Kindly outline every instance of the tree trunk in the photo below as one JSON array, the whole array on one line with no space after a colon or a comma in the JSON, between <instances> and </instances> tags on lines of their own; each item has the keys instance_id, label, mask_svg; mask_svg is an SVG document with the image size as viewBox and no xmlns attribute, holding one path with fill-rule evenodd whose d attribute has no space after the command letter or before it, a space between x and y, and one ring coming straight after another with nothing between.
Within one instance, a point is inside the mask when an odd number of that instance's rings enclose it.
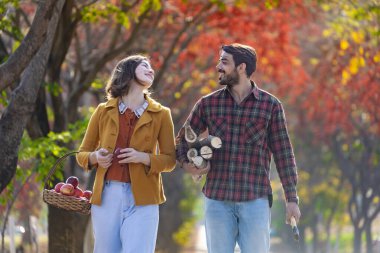
<instances>
[{"instance_id":1,"label":"tree trunk","mask_svg":"<svg viewBox=\"0 0 380 253\"><path fill-rule=\"evenodd\" d=\"M6 57L8 57L8 53L6 48L2 39L0 37L0 62L3 62Z\"/></svg>"},{"instance_id":2,"label":"tree trunk","mask_svg":"<svg viewBox=\"0 0 380 253\"><path fill-rule=\"evenodd\" d=\"M62 83L60 83L61 70L62 64L64 61L67 53L71 44L74 32L76 29L76 21L73 21L73 16L74 0L66 0L65 4L63 8L54 41L52 51L50 55L49 62L50 63L47 69L47 75L48 83L54 85L58 84L59 87L62 87ZM61 92L51 92L52 106L54 114L54 121L53 132L61 132L65 130L67 126L67 117L64 103L63 98Z\"/></svg>"},{"instance_id":3,"label":"tree trunk","mask_svg":"<svg viewBox=\"0 0 380 253\"><path fill-rule=\"evenodd\" d=\"M31 27L28 33L23 40L20 45L4 64L0 65L0 91L3 90L18 79L21 74L28 65L33 58L35 58L35 54L39 51L41 46L44 42L48 36L54 36L55 33L49 35L48 32L51 18L54 12L54 8L56 5L56 1L52 0L47 0L43 1L40 1ZM45 47L45 49L48 49L48 53L50 52L50 44L49 48ZM56 24L54 24L54 32Z\"/></svg>"},{"instance_id":4,"label":"tree trunk","mask_svg":"<svg viewBox=\"0 0 380 253\"><path fill-rule=\"evenodd\" d=\"M352 253L361 253L361 242L362 244L361 238L362 234L362 230L357 227L354 227L354 252Z\"/></svg>"},{"instance_id":5,"label":"tree trunk","mask_svg":"<svg viewBox=\"0 0 380 253\"><path fill-rule=\"evenodd\" d=\"M48 232L49 236L48 251L50 253L83 253L84 241L84 237L86 229L86 226L89 220L89 216L79 214L59 209L49 205L48 224Z\"/></svg>"},{"instance_id":6,"label":"tree trunk","mask_svg":"<svg viewBox=\"0 0 380 253\"><path fill-rule=\"evenodd\" d=\"M305 235L305 228L306 227L302 226L297 227L299 228L300 239L299 243L301 252L306 252L306 248Z\"/></svg>"},{"instance_id":7,"label":"tree trunk","mask_svg":"<svg viewBox=\"0 0 380 253\"><path fill-rule=\"evenodd\" d=\"M27 129L29 137L32 139L34 139L47 136L50 130L47 113L46 106L46 101L45 90L43 86L41 86L39 90L34 112L31 117L27 125Z\"/></svg>"},{"instance_id":8,"label":"tree trunk","mask_svg":"<svg viewBox=\"0 0 380 253\"><path fill-rule=\"evenodd\" d=\"M371 232L372 229L371 222L368 222L366 226L365 225L366 242L366 247L367 253L373 253L372 242L373 242L372 237L372 232L371 234L372 230Z\"/></svg>"},{"instance_id":9,"label":"tree trunk","mask_svg":"<svg viewBox=\"0 0 380 253\"><path fill-rule=\"evenodd\" d=\"M0 120L0 153L2 154L0 157L0 192L3 191L15 174L18 158L18 150L24 130L29 119L34 110L39 89L44 77L46 66L50 51L60 12L64 3L64 0L60 0L54 9L54 13L49 25L47 37L45 41L26 69L22 77L20 85L13 91L10 100L10 102Z\"/></svg>"},{"instance_id":10,"label":"tree trunk","mask_svg":"<svg viewBox=\"0 0 380 253\"><path fill-rule=\"evenodd\" d=\"M25 231L22 235L22 239L21 244L25 245L26 244L30 246L32 245L32 231L30 222L30 218L29 215L27 215L23 217L22 224L24 225Z\"/></svg>"},{"instance_id":11,"label":"tree trunk","mask_svg":"<svg viewBox=\"0 0 380 253\"><path fill-rule=\"evenodd\" d=\"M311 226L312 235L312 248L314 253L320 252L319 251L319 238L318 227L317 216L315 215L314 214L313 223Z\"/></svg>"},{"instance_id":12,"label":"tree trunk","mask_svg":"<svg viewBox=\"0 0 380 253\"><path fill-rule=\"evenodd\" d=\"M184 195L183 193L184 189L183 184L183 172L181 168L176 168L173 172L166 174L165 172L163 175L163 181L167 200L164 204L160 206L160 219L157 242L157 249L161 252L175 253L180 251L180 245L176 244L173 239L173 234L177 232L183 221L183 217L179 215L181 212L179 204L181 200Z\"/></svg>"}]
</instances>

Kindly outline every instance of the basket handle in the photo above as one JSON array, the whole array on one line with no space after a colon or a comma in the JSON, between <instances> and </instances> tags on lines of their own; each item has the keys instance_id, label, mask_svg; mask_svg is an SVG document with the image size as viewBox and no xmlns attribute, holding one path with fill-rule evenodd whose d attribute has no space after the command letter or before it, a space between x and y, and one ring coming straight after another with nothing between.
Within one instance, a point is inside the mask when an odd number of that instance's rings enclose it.
<instances>
[{"instance_id":1,"label":"basket handle","mask_svg":"<svg viewBox=\"0 0 380 253\"><path fill-rule=\"evenodd\" d=\"M68 156L79 153L79 151L72 151L74 152L70 152L64 155L58 159L57 160L53 166L50 170L45 180L44 185L44 189L47 189L49 180L50 178L55 172L59 164L67 158Z\"/></svg>"}]
</instances>

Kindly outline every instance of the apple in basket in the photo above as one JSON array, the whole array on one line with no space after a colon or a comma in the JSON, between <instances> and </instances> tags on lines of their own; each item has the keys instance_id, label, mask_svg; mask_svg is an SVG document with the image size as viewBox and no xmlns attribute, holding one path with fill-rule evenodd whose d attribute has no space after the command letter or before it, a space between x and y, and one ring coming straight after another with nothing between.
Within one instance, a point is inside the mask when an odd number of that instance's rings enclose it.
<instances>
[{"instance_id":1,"label":"apple in basket","mask_svg":"<svg viewBox=\"0 0 380 253\"><path fill-rule=\"evenodd\" d=\"M61 187L66 183L60 182L56 184L54 188L55 192L60 193L60 191Z\"/></svg>"},{"instance_id":2,"label":"apple in basket","mask_svg":"<svg viewBox=\"0 0 380 253\"><path fill-rule=\"evenodd\" d=\"M80 188L78 187L74 189L74 196L78 198L82 197L83 195L83 190Z\"/></svg>"},{"instance_id":3,"label":"apple in basket","mask_svg":"<svg viewBox=\"0 0 380 253\"><path fill-rule=\"evenodd\" d=\"M71 176L67 178L66 183L67 184L71 184L74 188L75 189L77 188L79 184L79 180L78 178L74 176Z\"/></svg>"},{"instance_id":4,"label":"apple in basket","mask_svg":"<svg viewBox=\"0 0 380 253\"><path fill-rule=\"evenodd\" d=\"M74 186L70 184L67 184L67 183L63 185L60 189L60 193L62 193L64 195L73 196L75 192Z\"/></svg>"},{"instance_id":5,"label":"apple in basket","mask_svg":"<svg viewBox=\"0 0 380 253\"><path fill-rule=\"evenodd\" d=\"M90 190L86 190L85 192L84 190L82 197L84 197L88 200L90 200L92 195L92 192Z\"/></svg>"}]
</instances>

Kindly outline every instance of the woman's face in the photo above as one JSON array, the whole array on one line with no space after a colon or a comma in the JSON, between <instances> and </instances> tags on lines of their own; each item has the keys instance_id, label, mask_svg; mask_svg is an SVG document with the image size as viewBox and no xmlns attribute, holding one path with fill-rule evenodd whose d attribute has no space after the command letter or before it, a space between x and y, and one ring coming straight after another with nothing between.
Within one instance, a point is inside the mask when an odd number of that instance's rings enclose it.
<instances>
[{"instance_id":1,"label":"woman's face","mask_svg":"<svg viewBox=\"0 0 380 253\"><path fill-rule=\"evenodd\" d=\"M154 71L151 66L149 62L147 60L143 60L137 67L135 72L137 80L141 85L149 87L152 85L154 78Z\"/></svg>"}]
</instances>

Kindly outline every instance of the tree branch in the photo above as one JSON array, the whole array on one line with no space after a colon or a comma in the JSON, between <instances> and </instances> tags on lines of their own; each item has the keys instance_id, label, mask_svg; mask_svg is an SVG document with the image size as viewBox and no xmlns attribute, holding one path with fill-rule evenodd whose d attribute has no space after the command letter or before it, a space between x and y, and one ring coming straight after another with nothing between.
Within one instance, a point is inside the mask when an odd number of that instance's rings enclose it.
<instances>
[{"instance_id":1,"label":"tree branch","mask_svg":"<svg viewBox=\"0 0 380 253\"><path fill-rule=\"evenodd\" d=\"M96 75L108 62L112 60L123 52L126 53L127 51L132 45L138 36L137 35L141 27L143 22L149 13L150 9L148 8L145 12L141 14L140 19L132 31L130 36L128 40L123 43L113 50L108 52L104 54L98 54L97 58L90 62L94 62L89 70L81 73L82 74L77 81L79 85L69 94L69 98L68 100L70 104L75 102L82 94L83 92L87 90L89 86L96 76Z\"/></svg>"},{"instance_id":2,"label":"tree branch","mask_svg":"<svg viewBox=\"0 0 380 253\"><path fill-rule=\"evenodd\" d=\"M40 2L33 21L32 26L28 33L23 40L20 46L16 50L9 58L6 62L0 65L0 91L2 91L16 80L27 66L33 57L41 46L45 39L47 34L48 25L51 18L56 1L52 0L48 0L44 1L40 1Z\"/></svg>"},{"instance_id":3,"label":"tree branch","mask_svg":"<svg viewBox=\"0 0 380 253\"><path fill-rule=\"evenodd\" d=\"M156 76L153 84L151 88L151 89L155 89L162 78L169 65L170 60L174 53L175 48L178 44L179 41L181 37L188 29L190 27L195 24L197 24L198 19L200 19L204 13L205 12L213 6L213 3L209 3L203 7L194 18L190 21L185 20L185 23L182 28L177 34L173 40L170 46L167 55L163 58L165 59L161 67Z\"/></svg>"}]
</instances>

